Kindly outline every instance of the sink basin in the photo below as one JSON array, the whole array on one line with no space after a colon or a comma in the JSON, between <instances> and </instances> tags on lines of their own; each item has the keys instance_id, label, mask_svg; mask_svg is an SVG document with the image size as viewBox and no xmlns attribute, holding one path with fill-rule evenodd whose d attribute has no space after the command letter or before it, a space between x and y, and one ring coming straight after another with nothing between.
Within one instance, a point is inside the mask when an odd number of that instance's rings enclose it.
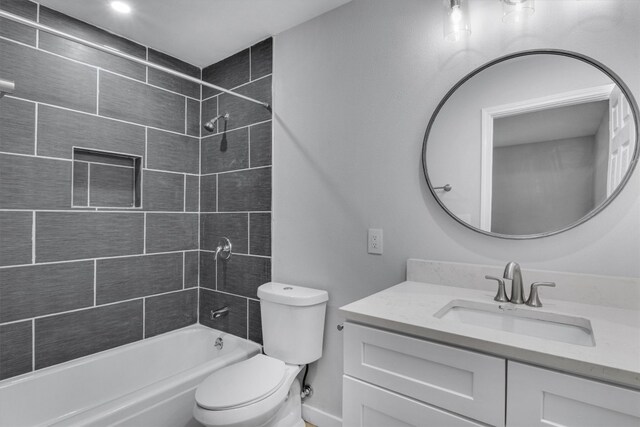
<instances>
[{"instance_id":1,"label":"sink basin","mask_svg":"<svg viewBox=\"0 0 640 427\"><path fill-rule=\"evenodd\" d=\"M489 328L506 332L537 337L557 341L585 346L596 346L590 321L584 318L539 311L535 309L527 308L508 303L495 304L463 300L453 300L433 315L438 318Z\"/></svg>"}]
</instances>

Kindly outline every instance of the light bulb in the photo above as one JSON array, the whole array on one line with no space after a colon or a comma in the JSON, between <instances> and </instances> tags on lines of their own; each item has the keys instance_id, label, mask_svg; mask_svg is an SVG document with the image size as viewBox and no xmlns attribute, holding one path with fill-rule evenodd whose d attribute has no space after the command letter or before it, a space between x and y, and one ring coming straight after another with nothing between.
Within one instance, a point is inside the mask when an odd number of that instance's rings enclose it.
<instances>
[{"instance_id":1,"label":"light bulb","mask_svg":"<svg viewBox=\"0 0 640 427\"><path fill-rule=\"evenodd\" d=\"M121 1L113 1L109 4L114 10L120 13L127 14L131 12L131 8L128 4Z\"/></svg>"},{"instance_id":2,"label":"light bulb","mask_svg":"<svg viewBox=\"0 0 640 427\"><path fill-rule=\"evenodd\" d=\"M461 10L459 5L452 6L452 10L450 15L451 19L454 23L458 23L462 20L463 16L463 14Z\"/></svg>"},{"instance_id":3,"label":"light bulb","mask_svg":"<svg viewBox=\"0 0 640 427\"><path fill-rule=\"evenodd\" d=\"M470 33L469 16L467 2L466 0L443 0L444 36L445 39L451 41L457 41L469 35Z\"/></svg>"}]
</instances>

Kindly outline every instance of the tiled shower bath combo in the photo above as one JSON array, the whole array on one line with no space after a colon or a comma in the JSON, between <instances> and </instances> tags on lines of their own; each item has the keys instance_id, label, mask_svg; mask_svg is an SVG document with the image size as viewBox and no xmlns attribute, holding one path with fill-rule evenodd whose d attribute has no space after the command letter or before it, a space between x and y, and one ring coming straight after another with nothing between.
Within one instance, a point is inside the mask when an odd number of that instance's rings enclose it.
<instances>
[{"instance_id":1,"label":"tiled shower bath combo","mask_svg":"<svg viewBox=\"0 0 640 427\"><path fill-rule=\"evenodd\" d=\"M271 181L271 112L163 72L0 18L0 75L15 81L15 93L0 100L0 338L0 380L154 336L198 322L260 343L260 313L256 292L257 286L270 280ZM0 2L1 9L93 42L108 45L128 54L271 102L271 38L203 70L29 1L11 0ZM220 236L228 236L234 244L232 259L217 268L212 256ZM215 133L201 132L200 122L228 111L229 119ZM209 311L229 305L230 315L212 322Z\"/></svg>"}]
</instances>

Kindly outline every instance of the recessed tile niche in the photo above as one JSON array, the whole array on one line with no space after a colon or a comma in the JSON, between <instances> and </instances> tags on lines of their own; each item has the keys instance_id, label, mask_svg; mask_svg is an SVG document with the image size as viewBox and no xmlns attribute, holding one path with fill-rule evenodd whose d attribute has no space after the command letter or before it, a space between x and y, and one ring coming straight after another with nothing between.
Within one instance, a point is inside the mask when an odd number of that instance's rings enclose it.
<instances>
[{"instance_id":1,"label":"recessed tile niche","mask_svg":"<svg viewBox=\"0 0 640 427\"><path fill-rule=\"evenodd\" d=\"M73 147L73 172L72 203L73 207L141 208L141 157L126 154Z\"/></svg>"}]
</instances>

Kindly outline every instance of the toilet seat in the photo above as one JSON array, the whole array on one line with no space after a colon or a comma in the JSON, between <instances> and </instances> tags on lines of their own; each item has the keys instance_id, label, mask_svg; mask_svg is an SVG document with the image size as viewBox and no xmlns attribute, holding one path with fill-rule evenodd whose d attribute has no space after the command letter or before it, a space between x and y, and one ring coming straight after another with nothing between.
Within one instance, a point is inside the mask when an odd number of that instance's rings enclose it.
<instances>
[{"instance_id":1,"label":"toilet seat","mask_svg":"<svg viewBox=\"0 0 640 427\"><path fill-rule=\"evenodd\" d=\"M286 364L282 361L262 354L259 354L251 358L221 369L213 373L197 388L195 397L197 405L206 410L217 411L232 409L250 405L268 397L281 387L286 378L285 371Z\"/></svg>"},{"instance_id":2,"label":"toilet seat","mask_svg":"<svg viewBox=\"0 0 640 427\"><path fill-rule=\"evenodd\" d=\"M262 426L275 416L281 406L288 398L290 389L302 367L301 365L291 365L284 363L284 372L282 376L282 382L270 392L258 399L246 404L236 406L228 409L209 410L203 407L200 402L205 404L209 403L203 397L204 392L197 392L201 389L202 383L196 391L196 401L194 405L193 414L196 420L205 426L248 427ZM251 388L255 379L267 372L261 371L250 378L248 383L240 384L239 387ZM212 386L223 391L230 383L220 383L211 381ZM279 360L261 354L259 360L265 357L275 360ZM238 362L237 365L245 362Z\"/></svg>"}]
</instances>

